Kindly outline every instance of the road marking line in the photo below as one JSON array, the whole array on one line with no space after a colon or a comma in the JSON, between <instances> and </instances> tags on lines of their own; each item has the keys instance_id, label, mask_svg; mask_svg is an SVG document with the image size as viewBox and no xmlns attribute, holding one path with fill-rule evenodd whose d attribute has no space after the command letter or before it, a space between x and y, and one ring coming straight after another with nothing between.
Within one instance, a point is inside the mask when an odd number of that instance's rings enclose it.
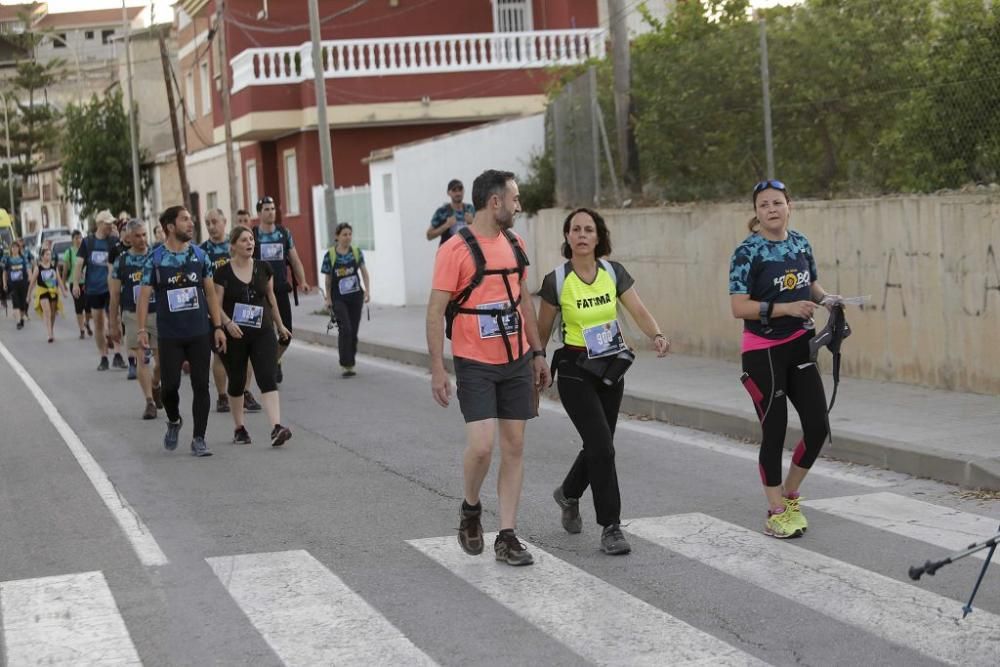
<instances>
[{"instance_id":1,"label":"road marking line","mask_svg":"<svg viewBox=\"0 0 1000 667\"><path fill-rule=\"evenodd\" d=\"M697 561L846 624L858 627L876 636L947 663L969 665L997 665L1000 617L980 609L960 623L961 603L885 576L700 513L664 517L639 519L626 524L629 533Z\"/></svg>"},{"instance_id":2,"label":"road marking line","mask_svg":"<svg viewBox=\"0 0 1000 667\"><path fill-rule=\"evenodd\" d=\"M536 546L529 545L536 561L532 566L515 568L496 562L490 554L472 559L461 550L454 536L407 541L415 548L508 609L536 626L587 660L600 664L653 665L759 665L766 664L713 636L695 628L657 608L555 557ZM494 534L483 537L488 544L495 538Z\"/></svg>"},{"instance_id":3,"label":"road marking line","mask_svg":"<svg viewBox=\"0 0 1000 667\"><path fill-rule=\"evenodd\" d=\"M102 573L97 571L5 582L0 583L0 614L3 620L3 633L7 665L91 665L142 665L120 612Z\"/></svg>"},{"instance_id":4,"label":"road marking line","mask_svg":"<svg viewBox=\"0 0 1000 667\"><path fill-rule=\"evenodd\" d=\"M987 539L1000 531L1000 519L987 517L933 504L888 492L804 501L803 505L859 523L950 550L958 551L973 543ZM984 551L973 555L979 558L986 558Z\"/></svg>"},{"instance_id":5,"label":"road marking line","mask_svg":"<svg viewBox=\"0 0 1000 667\"><path fill-rule=\"evenodd\" d=\"M147 567L161 566L170 562L141 518L109 479L107 475L38 384L5 346L0 342L0 352L34 397L67 446L124 533L140 561Z\"/></svg>"},{"instance_id":6,"label":"road marking line","mask_svg":"<svg viewBox=\"0 0 1000 667\"><path fill-rule=\"evenodd\" d=\"M381 614L306 551L290 551L207 558L207 562L233 598L285 665L436 665L433 661L410 641Z\"/></svg>"},{"instance_id":7,"label":"road marking line","mask_svg":"<svg viewBox=\"0 0 1000 667\"><path fill-rule=\"evenodd\" d=\"M693 447L755 462L759 459L757 450L748 446L734 444L723 436L709 434L667 424L647 425L637 423L624 419L619 419L617 429L653 437L685 447ZM871 488L883 488L894 485L898 482L876 479L855 473L834 469L835 464L818 459L811 470L812 474ZM394 362L375 359L367 355L358 355L367 365L428 381L430 376L424 369ZM295 342L294 347L320 354L334 356L336 352L318 345ZM541 401L540 409L560 416L569 421L561 405ZM785 468L791 459L792 453L785 451L784 456Z\"/></svg>"}]
</instances>

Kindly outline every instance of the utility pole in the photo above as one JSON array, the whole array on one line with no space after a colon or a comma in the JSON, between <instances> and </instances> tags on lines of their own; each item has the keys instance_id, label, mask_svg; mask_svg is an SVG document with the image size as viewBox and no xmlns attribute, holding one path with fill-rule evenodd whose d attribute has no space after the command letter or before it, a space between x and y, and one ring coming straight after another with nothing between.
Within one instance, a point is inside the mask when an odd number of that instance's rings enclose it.
<instances>
[{"instance_id":1,"label":"utility pole","mask_svg":"<svg viewBox=\"0 0 1000 667\"><path fill-rule=\"evenodd\" d=\"M15 204L14 199L14 189L12 177L12 165L8 111L8 99L6 93L3 97L4 115L6 148L7 166L7 177L9 193L9 204L10 208L9 212L12 218L19 219L18 213L14 209Z\"/></svg>"},{"instance_id":2,"label":"utility pole","mask_svg":"<svg viewBox=\"0 0 1000 667\"><path fill-rule=\"evenodd\" d=\"M190 210L192 206L189 185L186 172L185 156L181 141L180 130L177 119L173 85L172 85L169 59L162 28L158 32L158 40L169 111L176 160L182 193L183 205Z\"/></svg>"},{"instance_id":3,"label":"utility pole","mask_svg":"<svg viewBox=\"0 0 1000 667\"><path fill-rule=\"evenodd\" d=\"M139 159L138 134L136 126L136 107L133 96L132 67L130 49L130 27L126 9L125 0L122 0L122 16L125 33L125 50L127 70L127 80L129 119L129 128L132 151L132 162L134 197L135 216L140 219L144 219L142 203L142 196L140 188Z\"/></svg>"},{"instance_id":4,"label":"utility pole","mask_svg":"<svg viewBox=\"0 0 1000 667\"><path fill-rule=\"evenodd\" d=\"M612 42L613 72L613 85L616 122L616 135L621 172L620 179L628 185L627 175L631 161L629 131L630 91L630 47L626 21L627 11L625 0L608 0L610 37Z\"/></svg>"},{"instance_id":5,"label":"utility pole","mask_svg":"<svg viewBox=\"0 0 1000 667\"><path fill-rule=\"evenodd\" d=\"M226 35L224 0L217 0L216 30L220 55L218 63L221 70L222 86L221 94L225 133L225 149L230 198L230 212L229 219L234 221L236 212L240 209L237 188L237 182L233 148L230 97L231 90Z\"/></svg>"},{"instance_id":6,"label":"utility pole","mask_svg":"<svg viewBox=\"0 0 1000 667\"><path fill-rule=\"evenodd\" d=\"M772 127L771 108L769 89L769 63L766 30L766 21L762 14L758 14L760 31L761 73L766 157L766 179L775 179L775 170Z\"/></svg>"},{"instance_id":7,"label":"utility pole","mask_svg":"<svg viewBox=\"0 0 1000 667\"><path fill-rule=\"evenodd\" d=\"M321 46L318 0L309 0L310 37L312 44L312 65L315 81L318 131L324 184L324 197L328 243L332 244L335 238L335 230L337 222L336 207L334 192L334 178L331 140L327 112L327 105Z\"/></svg>"}]
</instances>

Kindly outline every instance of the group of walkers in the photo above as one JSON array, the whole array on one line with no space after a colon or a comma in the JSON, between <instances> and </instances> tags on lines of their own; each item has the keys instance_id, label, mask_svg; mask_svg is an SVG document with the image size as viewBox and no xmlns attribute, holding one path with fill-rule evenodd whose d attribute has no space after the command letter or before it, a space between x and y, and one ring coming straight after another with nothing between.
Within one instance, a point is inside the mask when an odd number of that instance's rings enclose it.
<instances>
[{"instance_id":1,"label":"group of walkers","mask_svg":"<svg viewBox=\"0 0 1000 667\"><path fill-rule=\"evenodd\" d=\"M621 496L616 466L615 431L627 371L637 356L622 329L623 306L659 358L670 352L670 343L641 299L628 268L611 259L611 235L603 216L589 208L574 209L564 219L561 250L565 262L543 277L537 315L526 286L528 263L523 240L510 229L520 208L518 186L511 172L488 170L475 179L472 194L473 214L462 203L462 183L454 181L447 186L451 201L436 212L427 239L448 235L437 251L427 311L427 333L433 399L446 408L452 399L452 387L444 362L444 339L451 338L458 401L466 424L466 448L463 456L464 496L459 513L458 542L466 553L477 556L485 550L480 493L498 440L500 453L498 479L499 531L494 544L495 559L511 565L531 565L533 557L515 533L523 476L526 421L538 415L538 394L555 380L562 405L582 439L582 446L553 495L564 530L575 534L584 530L578 503L589 486L591 490L603 553L623 555L632 550L621 529ZM802 234L788 228L790 205L787 188L779 180L758 183L752 190L754 213L749 234L732 255L729 286L733 316L743 321L743 380L757 408L763 435L758 462L768 508L763 532L778 538L800 537L809 526L801 511L799 489L829 432L823 385L810 346L815 308L838 300L819 285L811 246ZM782 475L782 449L787 423L787 400L791 400L802 418L804 438L795 451L787 477ZM548 364L546 345L553 333L560 343Z\"/></svg>"}]
</instances>

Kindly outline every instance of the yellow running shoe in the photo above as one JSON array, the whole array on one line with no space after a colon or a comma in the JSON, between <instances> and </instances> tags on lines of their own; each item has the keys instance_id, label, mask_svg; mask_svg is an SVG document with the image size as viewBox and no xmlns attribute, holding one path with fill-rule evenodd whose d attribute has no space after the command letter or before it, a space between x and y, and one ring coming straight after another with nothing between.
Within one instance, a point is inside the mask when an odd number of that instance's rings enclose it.
<instances>
[{"instance_id":1,"label":"yellow running shoe","mask_svg":"<svg viewBox=\"0 0 1000 667\"><path fill-rule=\"evenodd\" d=\"M792 538L801 536L801 531L795 524L790 511L785 511L774 514L769 514L765 524L764 534L770 536L782 539Z\"/></svg>"},{"instance_id":2,"label":"yellow running shoe","mask_svg":"<svg viewBox=\"0 0 1000 667\"><path fill-rule=\"evenodd\" d=\"M784 497L785 513L789 514L795 526L804 534L808 528L808 522L804 515L800 509L800 505L801 495L794 498Z\"/></svg>"}]
</instances>

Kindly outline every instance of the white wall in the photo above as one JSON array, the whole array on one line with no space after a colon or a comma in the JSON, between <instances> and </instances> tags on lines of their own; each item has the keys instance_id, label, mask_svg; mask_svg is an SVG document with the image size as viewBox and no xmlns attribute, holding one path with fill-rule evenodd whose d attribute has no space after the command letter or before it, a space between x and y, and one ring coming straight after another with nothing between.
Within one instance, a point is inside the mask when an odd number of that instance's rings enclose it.
<instances>
[{"instance_id":1,"label":"white wall","mask_svg":"<svg viewBox=\"0 0 1000 667\"><path fill-rule=\"evenodd\" d=\"M527 174L529 161L533 154L542 152L544 142L544 115L538 114L477 127L394 149L392 158L370 163L370 178L375 226L375 253L365 253L381 257L378 274L373 273L373 296L377 302L412 305L425 304L430 288L434 257L439 241L427 241L425 235L434 211L447 201L446 187L449 180L459 177L465 185L467 202L471 203L472 184L477 175L489 168L510 170L522 178ZM395 213L384 213L382 174L390 170L394 173Z\"/></svg>"},{"instance_id":2,"label":"white wall","mask_svg":"<svg viewBox=\"0 0 1000 667\"><path fill-rule=\"evenodd\" d=\"M186 167L190 190L199 194L199 205L198 218L202 225L202 238L207 238L207 231L204 226L204 215L208 208L208 194L214 191L217 195L217 205L224 211L229 211L229 187L224 144L218 144L187 156ZM242 201L242 176L241 171L238 167L236 171L237 201L239 205ZM161 206L165 207L181 203L178 198L177 202L161 201ZM239 162L239 144L234 144L235 161ZM232 213L226 216L232 225Z\"/></svg>"},{"instance_id":3,"label":"white wall","mask_svg":"<svg viewBox=\"0 0 1000 667\"><path fill-rule=\"evenodd\" d=\"M406 305L406 276L404 254L404 237L400 221L400 203L396 163L393 157L387 159L371 162L369 166L374 234L374 250L365 250L365 257L372 281L372 298L376 303L388 305Z\"/></svg>"}]
</instances>

